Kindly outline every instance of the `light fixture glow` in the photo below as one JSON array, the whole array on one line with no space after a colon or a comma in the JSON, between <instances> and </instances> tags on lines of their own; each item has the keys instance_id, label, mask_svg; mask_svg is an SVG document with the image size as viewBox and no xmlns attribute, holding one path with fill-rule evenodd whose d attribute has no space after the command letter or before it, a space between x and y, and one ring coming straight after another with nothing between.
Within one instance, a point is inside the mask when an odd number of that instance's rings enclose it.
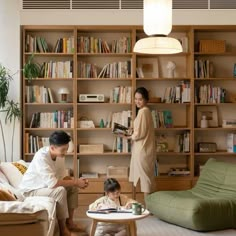
<instances>
[{"instance_id":1,"label":"light fixture glow","mask_svg":"<svg viewBox=\"0 0 236 236\"><path fill-rule=\"evenodd\" d=\"M134 47L133 51L138 53L151 54L173 54L182 52L182 47L180 43L177 39L166 36L171 32L172 26L172 0L144 0L144 32L151 37L141 39L137 41Z\"/></svg>"}]
</instances>

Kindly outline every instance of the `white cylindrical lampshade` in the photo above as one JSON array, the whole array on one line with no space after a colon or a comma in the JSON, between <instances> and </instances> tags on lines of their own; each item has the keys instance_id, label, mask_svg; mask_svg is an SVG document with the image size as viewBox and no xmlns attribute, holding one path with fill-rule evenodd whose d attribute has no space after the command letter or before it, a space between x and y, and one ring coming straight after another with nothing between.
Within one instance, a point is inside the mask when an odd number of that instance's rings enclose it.
<instances>
[{"instance_id":1,"label":"white cylindrical lampshade","mask_svg":"<svg viewBox=\"0 0 236 236\"><path fill-rule=\"evenodd\" d=\"M133 51L138 53L151 54L173 54L182 52L182 47L180 43L177 39L168 37L147 37L149 38L144 38L137 41L134 47Z\"/></svg>"},{"instance_id":2,"label":"white cylindrical lampshade","mask_svg":"<svg viewBox=\"0 0 236 236\"><path fill-rule=\"evenodd\" d=\"M147 35L167 35L171 32L172 26L172 0L144 0L144 18L143 16L144 22L144 30Z\"/></svg>"},{"instance_id":3,"label":"white cylindrical lampshade","mask_svg":"<svg viewBox=\"0 0 236 236\"><path fill-rule=\"evenodd\" d=\"M67 88L60 88L58 92L60 94L69 94L69 89Z\"/></svg>"}]
</instances>

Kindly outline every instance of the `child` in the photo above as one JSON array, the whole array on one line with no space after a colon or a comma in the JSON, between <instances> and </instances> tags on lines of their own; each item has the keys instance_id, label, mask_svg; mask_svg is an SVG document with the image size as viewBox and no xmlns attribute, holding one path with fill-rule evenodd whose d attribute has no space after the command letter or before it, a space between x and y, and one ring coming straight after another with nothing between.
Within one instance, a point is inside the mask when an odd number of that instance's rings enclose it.
<instances>
[{"instance_id":1,"label":"child","mask_svg":"<svg viewBox=\"0 0 236 236\"><path fill-rule=\"evenodd\" d=\"M121 187L119 183L116 179L112 178L108 178L104 183L104 188L105 196L102 197L98 199L93 203L89 205L89 210L96 210L110 208L117 208L122 207L126 209L132 208L131 207L132 203L136 202L135 200L131 199L124 195L120 194ZM97 226L95 234L95 236L115 235L116 236L125 236L127 235L126 230L126 226L122 224L106 223L99 222Z\"/></svg>"}]
</instances>

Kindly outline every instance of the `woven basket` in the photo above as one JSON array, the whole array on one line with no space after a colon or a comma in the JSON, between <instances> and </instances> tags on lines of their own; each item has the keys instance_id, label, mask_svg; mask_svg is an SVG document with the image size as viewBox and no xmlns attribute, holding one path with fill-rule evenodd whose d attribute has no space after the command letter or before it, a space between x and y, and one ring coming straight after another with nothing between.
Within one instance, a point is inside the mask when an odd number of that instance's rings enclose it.
<instances>
[{"instance_id":1,"label":"woven basket","mask_svg":"<svg viewBox=\"0 0 236 236\"><path fill-rule=\"evenodd\" d=\"M225 40L200 40L199 49L200 52L209 52L220 53L224 53L226 50Z\"/></svg>"}]
</instances>

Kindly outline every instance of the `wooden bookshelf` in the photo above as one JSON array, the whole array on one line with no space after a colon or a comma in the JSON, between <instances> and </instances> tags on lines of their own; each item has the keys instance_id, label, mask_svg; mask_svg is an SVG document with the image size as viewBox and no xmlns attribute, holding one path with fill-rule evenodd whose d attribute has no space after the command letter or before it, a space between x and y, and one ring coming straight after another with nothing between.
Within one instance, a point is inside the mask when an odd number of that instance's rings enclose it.
<instances>
[{"instance_id":1,"label":"wooden bookshelf","mask_svg":"<svg viewBox=\"0 0 236 236\"><path fill-rule=\"evenodd\" d=\"M234 94L236 81L233 75L236 51L236 26L173 26L171 36L179 39L183 38L187 39L187 46L183 53L171 55L146 55L133 53L132 49L136 39L145 37L142 26L39 26L27 26L22 26L22 67L29 57L34 53L34 61L40 64L54 62L72 62L71 77L57 77L37 78L29 82L22 76L22 108L23 112L22 127L22 155L25 160L31 160L35 152L25 152L27 143L25 141L27 135L42 137L48 137L55 129L64 130L72 136L75 149L74 153L68 153L66 163L67 167L72 168L75 176L79 176L82 172L98 172L104 176L108 165L129 166L131 152L113 152L114 138L111 127L99 128L100 119L109 120L109 114L130 110L132 114L132 121L135 117L136 110L133 98L133 93L136 88L142 86L146 87L150 92L151 97L158 97L165 98L165 92L167 88L175 88L181 85L189 87L189 98L184 102L170 102L148 103L149 109L160 111L167 110L172 112L173 126L170 128L156 127L155 131L157 138L164 135L168 142L168 152L157 153L158 163L157 190L185 189L189 188L195 184L199 166L205 163L208 158L213 157L219 159L232 160L235 153L227 153L226 134L235 132L236 128L222 128L222 119L236 119L235 103L230 102L229 95ZM38 127L30 128L30 123L33 113L40 112L53 112L57 110L72 110L74 121L73 127L47 128ZM225 103L210 103L202 104L196 100L196 91L198 87L206 84L226 89ZM197 106L216 106L218 114L218 127L201 128L197 127ZM27 94L26 87L35 85L50 88L55 99L54 103L41 103L29 102L25 99ZM79 197L83 203L80 208L86 210L85 198L93 200L104 191L102 184L105 178L91 179L91 187L81 191ZM226 46L226 52L200 52L198 47L200 39L225 40ZM107 71L106 77L98 78L97 77L106 64L119 63L117 62L127 63L128 68L125 76L109 76ZM131 87L131 102L125 102L112 103L108 101L110 97L110 91L119 86ZM33 38L40 37L44 38L48 45L49 51L43 52L26 50L28 35ZM208 60L212 62L214 71L210 76L196 78L195 61ZM79 153L79 144L85 144L101 143L105 144L105 153ZM188 133L189 141L189 152L175 152L176 136ZM77 101L80 94L104 94L107 99L104 103L87 102L83 103ZM217 142L217 153L199 153L196 146L200 142ZM190 176L178 177L168 176L169 168L187 168L190 172ZM80 47L87 42L93 42L101 39L101 45L107 43L110 47L110 52L105 52L106 46L100 51L94 46L89 45L88 50ZM70 91L68 103L59 103L58 89L65 86ZM70 39L68 43L70 50L55 52L57 42L61 37L64 41ZM77 123L82 117L94 122L96 128L80 128ZM168 61L174 62L176 66L174 78L169 78L166 66ZM125 188L126 193L134 196L134 189L127 179L122 179L122 184ZM144 78L139 78L136 73L136 67L143 67ZM82 71L86 66L97 69L83 74ZM136 190L136 197L142 202L139 186ZM117 51L112 50L120 44L126 46ZM145 71L143 65L147 60L149 68ZM155 75L151 70L155 67Z\"/></svg>"}]
</instances>

